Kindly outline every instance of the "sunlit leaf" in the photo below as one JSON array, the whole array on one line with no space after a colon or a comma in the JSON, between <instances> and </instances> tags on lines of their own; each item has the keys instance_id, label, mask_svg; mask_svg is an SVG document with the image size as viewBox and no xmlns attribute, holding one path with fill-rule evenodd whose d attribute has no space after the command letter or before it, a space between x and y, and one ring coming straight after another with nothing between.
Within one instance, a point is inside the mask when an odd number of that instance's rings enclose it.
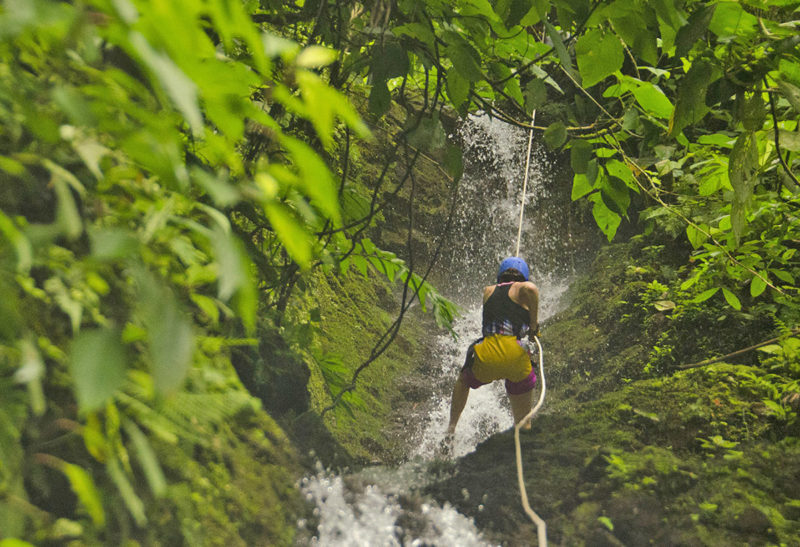
<instances>
[{"instance_id":1,"label":"sunlit leaf","mask_svg":"<svg viewBox=\"0 0 800 547\"><path fill-rule=\"evenodd\" d=\"M706 230L706 234L694 226L696 225L689 224L686 228L687 237L693 248L697 249L708 239L707 232L707 227L703 226Z\"/></svg>"},{"instance_id":2,"label":"sunlit leaf","mask_svg":"<svg viewBox=\"0 0 800 547\"><path fill-rule=\"evenodd\" d=\"M286 137L281 142L293 157L295 165L301 174L301 182L304 193L312 199L312 203L337 225L340 221L340 214L337 188L330 171L321 158L309 145L297 139Z\"/></svg>"},{"instance_id":3,"label":"sunlit leaf","mask_svg":"<svg viewBox=\"0 0 800 547\"><path fill-rule=\"evenodd\" d=\"M301 267L306 268L310 265L312 254L312 242L310 236L303 225L282 203L270 202L265 207L267 216L276 234L290 255Z\"/></svg>"},{"instance_id":4,"label":"sunlit leaf","mask_svg":"<svg viewBox=\"0 0 800 547\"><path fill-rule=\"evenodd\" d=\"M720 287L713 287L715 288L708 289L704 291L692 299L691 298L690 302L695 303L699 303L703 302L707 300L717 293Z\"/></svg>"},{"instance_id":5,"label":"sunlit leaf","mask_svg":"<svg viewBox=\"0 0 800 547\"><path fill-rule=\"evenodd\" d=\"M311 45L300 51L295 60L295 62L298 66L306 68L319 68L328 65L337 59L337 51L323 46Z\"/></svg>"},{"instance_id":6,"label":"sunlit leaf","mask_svg":"<svg viewBox=\"0 0 800 547\"><path fill-rule=\"evenodd\" d=\"M606 236L609 242L613 239L621 222L621 216L609 208L603 201L599 193L594 193L589 199L594 202L592 213L597 225Z\"/></svg>"},{"instance_id":7,"label":"sunlit leaf","mask_svg":"<svg viewBox=\"0 0 800 547\"><path fill-rule=\"evenodd\" d=\"M673 106L662 90L657 85L647 82L633 89L633 94L639 104L646 111L663 119L669 119L673 111Z\"/></svg>"},{"instance_id":8,"label":"sunlit leaf","mask_svg":"<svg viewBox=\"0 0 800 547\"><path fill-rule=\"evenodd\" d=\"M742 305L738 298L729 290L725 288L722 288L723 294L728 304L736 310L741 310Z\"/></svg>"},{"instance_id":9,"label":"sunlit leaf","mask_svg":"<svg viewBox=\"0 0 800 547\"><path fill-rule=\"evenodd\" d=\"M612 34L603 34L598 28L588 32L579 38L575 46L578 67L583 81L583 86L588 88L603 80L621 68L623 60L623 47L618 38Z\"/></svg>"},{"instance_id":10,"label":"sunlit leaf","mask_svg":"<svg viewBox=\"0 0 800 547\"><path fill-rule=\"evenodd\" d=\"M105 513L102 504L100 494L96 487L94 482L86 470L77 465L65 462L58 466L68 479L71 488L86 511L94 523L99 526L103 526L105 522Z\"/></svg>"},{"instance_id":11,"label":"sunlit leaf","mask_svg":"<svg viewBox=\"0 0 800 547\"><path fill-rule=\"evenodd\" d=\"M763 293L767 286L764 280L760 277L754 276L751 281L750 288L750 293L753 298L757 297ZM762 272L762 276L764 275Z\"/></svg>"}]
</instances>

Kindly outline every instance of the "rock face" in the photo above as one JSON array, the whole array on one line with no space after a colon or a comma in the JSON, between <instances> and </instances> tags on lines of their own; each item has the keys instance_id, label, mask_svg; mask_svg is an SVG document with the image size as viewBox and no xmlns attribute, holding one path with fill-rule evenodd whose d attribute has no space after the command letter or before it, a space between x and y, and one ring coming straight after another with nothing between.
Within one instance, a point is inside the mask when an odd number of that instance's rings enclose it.
<instances>
[{"instance_id":1,"label":"rock face","mask_svg":"<svg viewBox=\"0 0 800 547\"><path fill-rule=\"evenodd\" d=\"M699 315L696 322L684 321L677 330L674 317L655 317L663 312L643 304L635 285L636 267L651 268L644 258L618 263L619 257L637 255L636 243L606 248L585 279L577 281L571 295L572 305L542 328L549 396L542 413L534 421L532 431L521 434L524 475L531 506L547 521L549 542L554 545L667 545L800 544L796 492L789 492L800 471L800 445L797 422L763 412L765 394L752 384L769 381L754 355L746 364L721 364L683 371L655 370L654 346L669 343L669 337L692 337L691 345L714 339L706 348L724 344L730 332L717 332ZM513 430L489 438L472 453L451 464L451 475L427 487L427 493L473 518L490 539L508 545L535 545L536 530L522 509L516 476ZM633 322L625 315L641 304L643 316Z\"/></svg>"}]
</instances>

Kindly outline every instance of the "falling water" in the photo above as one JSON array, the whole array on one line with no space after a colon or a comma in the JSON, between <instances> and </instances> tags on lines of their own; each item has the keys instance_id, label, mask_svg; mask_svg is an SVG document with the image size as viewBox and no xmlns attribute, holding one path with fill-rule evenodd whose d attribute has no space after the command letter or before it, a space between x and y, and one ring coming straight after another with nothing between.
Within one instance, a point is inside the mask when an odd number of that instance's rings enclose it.
<instances>
[{"instance_id":1,"label":"falling water","mask_svg":"<svg viewBox=\"0 0 800 547\"><path fill-rule=\"evenodd\" d=\"M462 364L467 345L480 334L482 287L494 282L497 263L515 251L527 139L525 132L484 116L475 116L464 123L456 136L464 145L465 173L459 192L458 212L446 246L451 251L441 258L440 269L446 273L438 285L466 311L453 327L458 339L447 333L436 340L429 383L435 388L415 440L408 449L409 462L396 468L374 467L344 478L320 469L316 475L305 479L301 487L308 500L316 504L315 514L319 521L315 545L488 545L470 520L448 505L425 503L409 507L410 493L426 484L428 463L441 455L440 448L448 419L450 390ZM544 150L535 146L532 158L520 253L531 266L531 279L540 289L540 322L557 311L559 298L566 289L573 267L570 228L565 228L563 211L545 212L536 206L550 197L549 177L553 169ZM502 381L472 391L455 435L452 456L460 457L474 450L478 444L495 433L510 428L513 424Z\"/></svg>"}]
</instances>

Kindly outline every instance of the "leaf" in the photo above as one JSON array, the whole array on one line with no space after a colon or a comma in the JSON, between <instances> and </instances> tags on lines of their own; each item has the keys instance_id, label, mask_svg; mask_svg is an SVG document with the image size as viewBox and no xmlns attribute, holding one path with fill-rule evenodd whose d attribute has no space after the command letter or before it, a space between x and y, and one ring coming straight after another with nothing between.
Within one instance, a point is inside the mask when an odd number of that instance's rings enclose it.
<instances>
[{"instance_id":1,"label":"leaf","mask_svg":"<svg viewBox=\"0 0 800 547\"><path fill-rule=\"evenodd\" d=\"M130 36L131 44L151 71L164 90L184 117L195 136L199 136L203 134L204 124L198 101L198 91L195 83L181 71L179 67L166 55L158 52L153 49L141 33L133 31Z\"/></svg>"},{"instance_id":2,"label":"leaf","mask_svg":"<svg viewBox=\"0 0 800 547\"><path fill-rule=\"evenodd\" d=\"M778 80L777 83L778 87L782 95L789 101L796 113L800 113L800 88L795 85L784 80Z\"/></svg>"},{"instance_id":3,"label":"leaf","mask_svg":"<svg viewBox=\"0 0 800 547\"><path fill-rule=\"evenodd\" d=\"M17 257L16 272L23 274L27 274L32 265L33 257L33 248L27 237L17 228L12 220L2 211L0 211L0 232L14 247Z\"/></svg>"},{"instance_id":4,"label":"leaf","mask_svg":"<svg viewBox=\"0 0 800 547\"><path fill-rule=\"evenodd\" d=\"M709 85L719 78L719 69L703 58L694 61L685 77L679 80L677 98L670 125L670 135L677 135L686 127L700 121L710 110L706 103L706 95Z\"/></svg>"},{"instance_id":5,"label":"leaf","mask_svg":"<svg viewBox=\"0 0 800 547\"><path fill-rule=\"evenodd\" d=\"M312 240L305 228L285 205L275 202L270 202L265 205L266 214L277 236L295 262L304 269L309 267L312 256Z\"/></svg>"},{"instance_id":6,"label":"leaf","mask_svg":"<svg viewBox=\"0 0 800 547\"><path fill-rule=\"evenodd\" d=\"M649 82L645 82L640 86L633 89L633 95L642 108L646 111L663 119L670 119L674 108L672 104L660 88L656 85Z\"/></svg>"},{"instance_id":7,"label":"leaf","mask_svg":"<svg viewBox=\"0 0 800 547\"><path fill-rule=\"evenodd\" d=\"M550 149L557 149L565 143L567 138L567 133L566 126L561 122L554 122L544 131L543 138L545 142Z\"/></svg>"},{"instance_id":8,"label":"leaf","mask_svg":"<svg viewBox=\"0 0 800 547\"><path fill-rule=\"evenodd\" d=\"M448 174L452 177L454 182L458 182L461 178L464 170L463 159L463 153L460 147L448 144L446 147L443 161L443 165Z\"/></svg>"},{"instance_id":9,"label":"leaf","mask_svg":"<svg viewBox=\"0 0 800 547\"><path fill-rule=\"evenodd\" d=\"M582 78L582 85L588 88L603 80L617 71L622 67L623 59L623 47L618 38L611 33L603 34L599 29L593 29L584 34L577 42L575 46L578 67Z\"/></svg>"},{"instance_id":10,"label":"leaf","mask_svg":"<svg viewBox=\"0 0 800 547\"><path fill-rule=\"evenodd\" d=\"M679 28L675 40L676 49L675 54L678 58L687 56L692 47L705 33L707 29L715 10L715 5L710 6L704 6L694 12L689 18L687 24Z\"/></svg>"},{"instance_id":11,"label":"leaf","mask_svg":"<svg viewBox=\"0 0 800 547\"><path fill-rule=\"evenodd\" d=\"M783 130L779 130L779 142L781 150L788 150L794 152L800 152L800 135L796 132L791 132Z\"/></svg>"},{"instance_id":12,"label":"leaf","mask_svg":"<svg viewBox=\"0 0 800 547\"><path fill-rule=\"evenodd\" d=\"M601 516L596 519L610 531L614 531L614 526L610 518L609 518L605 516Z\"/></svg>"},{"instance_id":13,"label":"leaf","mask_svg":"<svg viewBox=\"0 0 800 547\"><path fill-rule=\"evenodd\" d=\"M133 487L116 459L111 459L106 463L106 468L124 503L136 523L140 527L146 526L147 521L144 504L135 491Z\"/></svg>"},{"instance_id":14,"label":"leaf","mask_svg":"<svg viewBox=\"0 0 800 547\"><path fill-rule=\"evenodd\" d=\"M708 239L708 235L702 232L693 225L689 224L686 228L687 237L689 241L693 248L697 249ZM707 226L703 225L701 227L705 228L707 233Z\"/></svg>"},{"instance_id":15,"label":"leaf","mask_svg":"<svg viewBox=\"0 0 800 547\"><path fill-rule=\"evenodd\" d=\"M481 59L475 48L453 31L447 35L451 41L445 50L446 55L450 58L456 71L468 82L476 82L484 78L480 65Z\"/></svg>"},{"instance_id":16,"label":"leaf","mask_svg":"<svg viewBox=\"0 0 800 547\"><path fill-rule=\"evenodd\" d=\"M447 72L446 83L447 93L451 102L456 109L459 109L468 98L470 87L470 82L465 78L456 70L451 70Z\"/></svg>"},{"instance_id":17,"label":"leaf","mask_svg":"<svg viewBox=\"0 0 800 547\"><path fill-rule=\"evenodd\" d=\"M121 341L121 334L118 330L109 328L83 330L73 341L70 353L69 367L80 409L85 412L100 408L125 382L128 359L127 353Z\"/></svg>"},{"instance_id":18,"label":"leaf","mask_svg":"<svg viewBox=\"0 0 800 547\"><path fill-rule=\"evenodd\" d=\"M45 367L44 362L40 353L34 342L28 338L24 338L19 341L20 359L20 366L16 371L13 376L15 382L27 385L31 408L35 416L41 416L45 411L47 406L42 385L42 381L45 371Z\"/></svg>"},{"instance_id":19,"label":"leaf","mask_svg":"<svg viewBox=\"0 0 800 547\"><path fill-rule=\"evenodd\" d=\"M758 28L758 19L743 9L739 2L722 1L717 4L708 26L709 30L716 34L720 39L731 38L736 38L740 40L746 36L755 33Z\"/></svg>"},{"instance_id":20,"label":"leaf","mask_svg":"<svg viewBox=\"0 0 800 547\"><path fill-rule=\"evenodd\" d=\"M731 291L726 288L722 288L723 294L728 304L736 310L741 310L741 304L739 300Z\"/></svg>"},{"instance_id":21,"label":"leaf","mask_svg":"<svg viewBox=\"0 0 800 547\"><path fill-rule=\"evenodd\" d=\"M58 467L68 479L71 488L78 498L81 504L87 512L95 525L102 527L105 523L105 513L102 504L100 495L91 477L85 469L74 464L65 462L61 462Z\"/></svg>"},{"instance_id":22,"label":"leaf","mask_svg":"<svg viewBox=\"0 0 800 547\"><path fill-rule=\"evenodd\" d=\"M766 114L765 104L760 92L758 90L748 98L743 99L739 103L739 110L738 114L746 131L755 131L762 128Z\"/></svg>"},{"instance_id":23,"label":"leaf","mask_svg":"<svg viewBox=\"0 0 800 547\"><path fill-rule=\"evenodd\" d=\"M146 272L139 272L137 279L141 296L138 309L147 333L147 342L153 370L153 378L156 389L162 393L168 393L177 389L183 381L190 365L195 343L190 321L170 289L162 284L153 276Z\"/></svg>"},{"instance_id":24,"label":"leaf","mask_svg":"<svg viewBox=\"0 0 800 547\"><path fill-rule=\"evenodd\" d=\"M320 68L328 65L337 59L337 53L335 50L325 47L317 45L311 45L301 50L295 59L296 65L306 68Z\"/></svg>"},{"instance_id":25,"label":"leaf","mask_svg":"<svg viewBox=\"0 0 800 547\"><path fill-rule=\"evenodd\" d=\"M390 41L384 45L375 47L372 51L373 59L371 66L371 71L375 79L380 80L386 80L397 77L405 76L408 72L410 68L408 53L402 45L395 41Z\"/></svg>"},{"instance_id":26,"label":"leaf","mask_svg":"<svg viewBox=\"0 0 800 547\"><path fill-rule=\"evenodd\" d=\"M627 185L627 187L639 193L639 187L636 183L632 170L628 165L615 159L609 159L604 166L608 174L621 180Z\"/></svg>"},{"instance_id":27,"label":"leaf","mask_svg":"<svg viewBox=\"0 0 800 547\"><path fill-rule=\"evenodd\" d=\"M146 436L133 421L127 420L122 425L128 434L135 449L135 453L140 464L152 493L157 497L162 496L166 491L167 483L157 456Z\"/></svg>"},{"instance_id":28,"label":"leaf","mask_svg":"<svg viewBox=\"0 0 800 547\"><path fill-rule=\"evenodd\" d=\"M592 191L593 187L585 174L580 173L576 173L573 178L573 182L571 196L572 202L584 196Z\"/></svg>"},{"instance_id":29,"label":"leaf","mask_svg":"<svg viewBox=\"0 0 800 547\"><path fill-rule=\"evenodd\" d=\"M592 145L585 140L573 139L571 143L570 154L570 163L574 173L586 173L587 169L592 156Z\"/></svg>"},{"instance_id":30,"label":"leaf","mask_svg":"<svg viewBox=\"0 0 800 547\"><path fill-rule=\"evenodd\" d=\"M728 171L729 179L734 191L734 197L731 208L731 220L733 232L737 242L741 238L746 220L746 207L756 183L756 174L758 167L758 153L756 136L754 132L746 132L741 134L734 145L730 155Z\"/></svg>"},{"instance_id":31,"label":"leaf","mask_svg":"<svg viewBox=\"0 0 800 547\"><path fill-rule=\"evenodd\" d=\"M708 289L704 291L689 301L689 302L694 303L699 303L703 302L707 300L717 293L719 289L718 287L713 287L715 288Z\"/></svg>"},{"instance_id":32,"label":"leaf","mask_svg":"<svg viewBox=\"0 0 800 547\"><path fill-rule=\"evenodd\" d=\"M80 236L83 231L82 220L67 180L59 171L53 171L53 175L51 181L55 191L58 203L56 221L62 232L70 239L75 239Z\"/></svg>"},{"instance_id":33,"label":"leaf","mask_svg":"<svg viewBox=\"0 0 800 547\"><path fill-rule=\"evenodd\" d=\"M524 97L526 110L528 113L536 110L545 104L547 100L547 92L544 80L536 78L528 82L525 87Z\"/></svg>"},{"instance_id":34,"label":"leaf","mask_svg":"<svg viewBox=\"0 0 800 547\"><path fill-rule=\"evenodd\" d=\"M121 259L130 257L134 255L138 252L138 241L134 235L127 230L120 228L95 228L88 229L88 233L91 247L92 256L97 259L103 261Z\"/></svg>"},{"instance_id":35,"label":"leaf","mask_svg":"<svg viewBox=\"0 0 800 547\"><path fill-rule=\"evenodd\" d=\"M374 81L369 95L368 104L369 110L374 116L379 117L388 111L391 101L391 96L389 90L385 81L381 80L377 81Z\"/></svg>"},{"instance_id":36,"label":"leaf","mask_svg":"<svg viewBox=\"0 0 800 547\"><path fill-rule=\"evenodd\" d=\"M320 156L307 144L297 139L284 135L280 142L289 151L300 174L301 187L306 195L311 198L313 204L338 226L341 220L338 199L338 190L329 169Z\"/></svg>"},{"instance_id":37,"label":"leaf","mask_svg":"<svg viewBox=\"0 0 800 547\"><path fill-rule=\"evenodd\" d=\"M767 286L764 280L761 277L755 276L752 279L750 286L750 293L753 298L757 297L763 293ZM760 275L765 276L765 274L763 273Z\"/></svg>"},{"instance_id":38,"label":"leaf","mask_svg":"<svg viewBox=\"0 0 800 547\"><path fill-rule=\"evenodd\" d=\"M437 112L430 117L424 117L420 119L416 127L411 130L407 136L409 144L420 149L431 152L437 152L443 148L447 143L446 133Z\"/></svg>"},{"instance_id":39,"label":"leaf","mask_svg":"<svg viewBox=\"0 0 800 547\"><path fill-rule=\"evenodd\" d=\"M532 0L511 0L508 14L504 21L506 28L511 28L517 25L528 12L534 9ZM536 23L527 23L530 25Z\"/></svg>"},{"instance_id":40,"label":"leaf","mask_svg":"<svg viewBox=\"0 0 800 547\"><path fill-rule=\"evenodd\" d=\"M559 31L551 24L546 19L544 22L547 33L551 40L558 57L561 64L567 72L577 79L581 76L576 72L572 64L571 57L568 52Z\"/></svg>"},{"instance_id":41,"label":"leaf","mask_svg":"<svg viewBox=\"0 0 800 547\"><path fill-rule=\"evenodd\" d=\"M653 303L654 307L659 311L666 311L675 309L676 305L675 302L668 300L660 300Z\"/></svg>"},{"instance_id":42,"label":"leaf","mask_svg":"<svg viewBox=\"0 0 800 547\"><path fill-rule=\"evenodd\" d=\"M600 194L593 194L589 199L595 203L592 210L593 216L598 226L610 242L613 238L621 221L621 216L612 210L608 208L601 198Z\"/></svg>"}]
</instances>

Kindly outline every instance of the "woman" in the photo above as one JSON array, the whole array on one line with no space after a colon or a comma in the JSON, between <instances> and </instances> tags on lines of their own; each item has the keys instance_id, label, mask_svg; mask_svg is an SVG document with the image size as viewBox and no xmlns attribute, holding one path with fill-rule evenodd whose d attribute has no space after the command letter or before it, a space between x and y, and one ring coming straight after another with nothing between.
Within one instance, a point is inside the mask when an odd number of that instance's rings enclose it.
<instances>
[{"instance_id":1,"label":"woman","mask_svg":"<svg viewBox=\"0 0 800 547\"><path fill-rule=\"evenodd\" d=\"M531 338L538 333L538 307L539 295L537 286L529 281L529 269L524 260L518 257L508 257L501 262L497 276L497 284L484 287L483 303L482 338L470 345L466 360L453 389L447 438L451 440L461 414L466 404L470 389L476 389L495 380L504 379L516 425L530 411L536 378L527 349L523 345L523 338L527 336ZM525 428L530 429L530 422Z\"/></svg>"}]
</instances>

